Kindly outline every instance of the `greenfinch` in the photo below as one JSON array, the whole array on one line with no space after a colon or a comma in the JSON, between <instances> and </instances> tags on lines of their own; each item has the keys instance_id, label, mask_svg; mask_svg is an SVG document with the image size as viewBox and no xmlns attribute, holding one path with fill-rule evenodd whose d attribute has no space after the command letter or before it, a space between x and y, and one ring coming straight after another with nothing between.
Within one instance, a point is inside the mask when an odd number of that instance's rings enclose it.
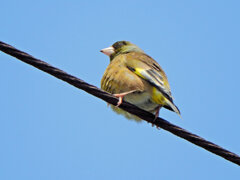
<instances>
[{"instance_id":1,"label":"greenfinch","mask_svg":"<svg viewBox=\"0 0 240 180\"><path fill-rule=\"evenodd\" d=\"M131 119L138 121L142 120L136 116L129 113L117 107L121 105L123 100L132 104L142 109L154 114L157 119L160 109L163 107L175 112L180 116L180 112L176 105L173 102L173 98L171 94L170 87L165 73L158 63L137 46L128 41L118 41L111 46L100 51L101 52L110 57L110 63L105 71L101 81L101 88L106 91L115 95L119 100L117 106L110 105L112 109L119 114L123 114L126 118Z\"/></svg>"}]
</instances>

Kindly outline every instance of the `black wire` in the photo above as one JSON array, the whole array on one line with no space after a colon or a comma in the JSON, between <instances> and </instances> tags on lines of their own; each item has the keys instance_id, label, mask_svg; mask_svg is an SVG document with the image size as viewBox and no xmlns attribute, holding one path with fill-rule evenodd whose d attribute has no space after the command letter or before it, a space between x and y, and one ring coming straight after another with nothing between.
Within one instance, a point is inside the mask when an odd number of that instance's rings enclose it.
<instances>
[{"instance_id":1,"label":"black wire","mask_svg":"<svg viewBox=\"0 0 240 180\"><path fill-rule=\"evenodd\" d=\"M0 41L0 50L18 59L39 69L78 88L83 90L90 94L91 94L111 104L116 105L119 100L111 94L110 94L71 75L59 69L54 67L47 63L41 60L37 59L32 56L13 47L5 43ZM158 127L160 127L190 142L207 150L228 160L240 166L240 158L238 155L231 152L213 143L202 138L183 129L182 128L172 124L169 122L161 118L157 118L154 122L154 115L146 111L142 110L135 106L127 102L123 102L120 106L120 108L141 118L142 119L152 123Z\"/></svg>"}]
</instances>

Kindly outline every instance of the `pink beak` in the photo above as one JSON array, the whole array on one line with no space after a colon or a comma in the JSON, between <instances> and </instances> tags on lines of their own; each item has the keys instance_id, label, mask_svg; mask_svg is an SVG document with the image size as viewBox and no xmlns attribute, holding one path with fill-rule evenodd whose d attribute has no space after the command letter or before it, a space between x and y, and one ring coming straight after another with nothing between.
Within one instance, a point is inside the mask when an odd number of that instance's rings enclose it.
<instances>
[{"instance_id":1,"label":"pink beak","mask_svg":"<svg viewBox=\"0 0 240 180\"><path fill-rule=\"evenodd\" d=\"M99 51L101 52L108 56L109 56L114 53L114 48L111 46L107 48L105 48Z\"/></svg>"}]
</instances>

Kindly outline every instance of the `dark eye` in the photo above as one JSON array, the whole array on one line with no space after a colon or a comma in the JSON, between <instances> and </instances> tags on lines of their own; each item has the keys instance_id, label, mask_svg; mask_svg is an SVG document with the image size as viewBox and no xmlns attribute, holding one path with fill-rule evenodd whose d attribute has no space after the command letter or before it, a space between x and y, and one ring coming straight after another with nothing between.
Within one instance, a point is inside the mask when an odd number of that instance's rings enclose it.
<instances>
[{"instance_id":1,"label":"dark eye","mask_svg":"<svg viewBox=\"0 0 240 180\"><path fill-rule=\"evenodd\" d=\"M127 42L125 41L119 41L115 43L112 45L115 49L118 49L125 45L127 45Z\"/></svg>"}]
</instances>

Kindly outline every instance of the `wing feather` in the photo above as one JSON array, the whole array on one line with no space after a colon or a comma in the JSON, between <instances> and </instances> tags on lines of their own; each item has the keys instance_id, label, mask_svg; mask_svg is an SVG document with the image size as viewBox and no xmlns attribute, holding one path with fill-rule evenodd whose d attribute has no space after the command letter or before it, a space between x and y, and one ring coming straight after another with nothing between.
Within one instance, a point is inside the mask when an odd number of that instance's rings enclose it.
<instances>
[{"instance_id":1,"label":"wing feather","mask_svg":"<svg viewBox=\"0 0 240 180\"><path fill-rule=\"evenodd\" d=\"M142 78L147 81L159 90L169 101L173 102L173 99L171 93L170 88L166 75L158 63L149 56L143 53L129 53L128 58L127 56L128 61L126 62L127 64L127 68Z\"/></svg>"}]
</instances>

